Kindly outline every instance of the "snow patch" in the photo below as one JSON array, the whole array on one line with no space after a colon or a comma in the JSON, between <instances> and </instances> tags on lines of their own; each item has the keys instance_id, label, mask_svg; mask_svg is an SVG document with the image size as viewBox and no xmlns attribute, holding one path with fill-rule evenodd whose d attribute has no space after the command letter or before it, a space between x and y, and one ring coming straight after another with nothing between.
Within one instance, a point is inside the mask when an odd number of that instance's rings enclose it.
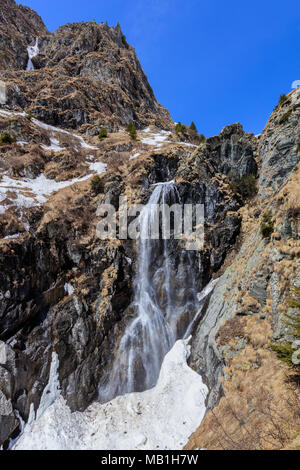
<instances>
[{"instance_id":1,"label":"snow patch","mask_svg":"<svg viewBox=\"0 0 300 470\"><path fill-rule=\"evenodd\" d=\"M16 141L16 145L17 144L23 147L23 146L28 145L28 142L24 141Z\"/></svg>"},{"instance_id":2,"label":"snow patch","mask_svg":"<svg viewBox=\"0 0 300 470\"><path fill-rule=\"evenodd\" d=\"M106 171L107 167L107 164L97 161L99 162L93 162L89 163L89 169L92 171L97 172L95 173L100 174Z\"/></svg>"},{"instance_id":3,"label":"snow patch","mask_svg":"<svg viewBox=\"0 0 300 470\"><path fill-rule=\"evenodd\" d=\"M5 240L10 239L14 239L18 238L21 234L22 233L18 233L4 237Z\"/></svg>"},{"instance_id":4,"label":"snow patch","mask_svg":"<svg viewBox=\"0 0 300 470\"><path fill-rule=\"evenodd\" d=\"M82 148L84 148L94 150L99 150L99 148L88 144L84 141L83 137L79 136L76 134L56 127L45 123L34 118L32 118L31 121L32 122L37 126L49 132L54 133L52 132L66 134L76 138L79 142Z\"/></svg>"},{"instance_id":5,"label":"snow patch","mask_svg":"<svg viewBox=\"0 0 300 470\"><path fill-rule=\"evenodd\" d=\"M149 450L165 449L170 450L182 449L191 435L201 423L206 411L205 402L208 390L201 377L187 365L187 360L190 353L189 339L177 341L173 348L166 356L163 363L157 385L153 389L140 393L134 393L116 398L107 404L94 403L84 412L72 413L60 395L37 420L26 426L23 434L15 446L15 450ZM57 359L54 358L52 385L49 390L52 398L59 393L57 378Z\"/></svg>"},{"instance_id":6,"label":"snow patch","mask_svg":"<svg viewBox=\"0 0 300 470\"><path fill-rule=\"evenodd\" d=\"M59 361L57 353L53 351L52 355L52 359L50 368L49 379L48 383L43 392L39 406L39 407L36 413L36 419L38 420L44 413L55 401L60 395L60 389L58 369L59 365Z\"/></svg>"},{"instance_id":7,"label":"snow patch","mask_svg":"<svg viewBox=\"0 0 300 470\"><path fill-rule=\"evenodd\" d=\"M67 283L64 285L64 289L65 291L68 295L72 295L74 292L74 288L71 284Z\"/></svg>"},{"instance_id":8,"label":"snow patch","mask_svg":"<svg viewBox=\"0 0 300 470\"><path fill-rule=\"evenodd\" d=\"M78 140L82 148L93 150L99 150L99 148L95 146L87 144L84 140L83 137L76 134L68 131L45 123L36 119L37 118L32 118L31 123L47 131L53 135L53 133L71 135L69 136L73 137ZM27 113L23 112L16 112L8 111L0 108L0 115L5 117L14 115L19 116L25 117ZM57 139L51 137L51 146L41 146L47 150L51 149L55 150L56 147L59 147L59 143ZM16 143L22 144L26 144L29 142L23 142L21 141ZM60 147L60 151L64 149Z\"/></svg>"},{"instance_id":9,"label":"snow patch","mask_svg":"<svg viewBox=\"0 0 300 470\"><path fill-rule=\"evenodd\" d=\"M138 152L130 156L130 160L134 160L135 159L139 156L142 155Z\"/></svg>"},{"instance_id":10,"label":"snow patch","mask_svg":"<svg viewBox=\"0 0 300 470\"><path fill-rule=\"evenodd\" d=\"M14 198L10 200L10 203L5 206L0 206L0 214L5 212L8 207L13 206L23 207L27 208L46 203L48 197L53 193L59 190L77 183L85 181L93 176L93 172L82 177L74 178L70 180L57 182L52 179L48 179L42 174L35 179L25 178L21 180L11 178L4 174L0 183L0 203L4 201L8 195L9 192L14 192ZM106 165L100 161L89 165L91 171L97 171L97 173L103 173L106 169Z\"/></svg>"},{"instance_id":11,"label":"snow patch","mask_svg":"<svg viewBox=\"0 0 300 470\"><path fill-rule=\"evenodd\" d=\"M41 146L44 150L48 151L52 151L57 152L65 150L65 148L60 146L58 140L54 138L50 138L50 146L47 146L43 144Z\"/></svg>"},{"instance_id":12,"label":"snow patch","mask_svg":"<svg viewBox=\"0 0 300 470\"><path fill-rule=\"evenodd\" d=\"M142 144L154 146L158 148L162 147L163 143L168 143L168 141L166 140L169 135L171 135L171 132L162 130L162 131L155 133L150 133L150 129L148 128L143 132L151 135L144 137L141 140Z\"/></svg>"}]
</instances>

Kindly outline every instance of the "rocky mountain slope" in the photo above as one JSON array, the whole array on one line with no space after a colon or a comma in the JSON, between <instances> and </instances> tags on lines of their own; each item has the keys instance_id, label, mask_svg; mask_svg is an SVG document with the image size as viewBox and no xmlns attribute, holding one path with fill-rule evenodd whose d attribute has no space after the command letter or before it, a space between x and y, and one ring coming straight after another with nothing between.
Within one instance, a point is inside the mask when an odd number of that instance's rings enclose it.
<instances>
[{"instance_id":1,"label":"rocky mountain slope","mask_svg":"<svg viewBox=\"0 0 300 470\"><path fill-rule=\"evenodd\" d=\"M100 203L109 202L119 211L119 196L127 196L128 204L148 202L154 184L174 180L182 203L205 204L205 244L203 250L190 252L188 259L181 248L173 246L170 262L177 292L176 306L183 306L189 286L186 266L192 270L199 293L212 278L220 278L194 324L190 366L203 377L208 387L208 411L203 422L188 444L188 448L282 448L298 430L299 423L282 396L290 393L284 377L290 372L270 348L270 341L283 342L288 333L282 320L291 286L299 281L299 148L300 89L295 90L274 110L261 137L246 133L239 123L225 127L219 135L201 141L191 132L177 133L168 112L158 104L132 47L128 45L120 28L92 22L66 25L50 35L36 13L9 0L1 0L0 37L8 54L2 57L0 77L6 88L6 102L0 106L0 297L0 443L7 447L10 439L17 435L23 422L31 419L44 402L52 364L57 366L62 398L71 411L84 411L98 396L98 385L111 369L121 336L132 318L133 280L136 269L136 243L131 240L99 240L96 229L101 218L96 211ZM273 412L263 421L261 410L275 409L285 416L284 438L272 429ZM271 238L263 238L260 231L264 216L270 209L274 228ZM38 36L39 53L31 59L35 70L25 70L28 61L27 46L35 43ZM136 142L131 139L125 129L131 119L138 129ZM160 267L161 255L159 251L152 261L153 273ZM109 135L99 141L98 134L104 125ZM259 427L265 435L254 435L252 430ZM250 391L259 389L261 402ZM237 429L244 431L236 438Z\"/></svg>"},{"instance_id":2,"label":"rocky mountain slope","mask_svg":"<svg viewBox=\"0 0 300 470\"><path fill-rule=\"evenodd\" d=\"M137 58L134 49L128 45L119 25L111 27L105 24L88 23L68 24L60 28L53 34L49 33L39 17L29 9L15 4L14 0L1 0L0 35L0 47L2 42L2 58L0 62L0 78L7 86L8 101L15 110L24 111L49 124L81 130L95 136L103 125L111 130L115 130L132 120L138 128L152 124L162 128L171 129L172 123L169 114L157 101ZM31 59L35 70L30 73L23 73L28 61L27 46L33 45L38 37L38 54Z\"/></svg>"}]
</instances>

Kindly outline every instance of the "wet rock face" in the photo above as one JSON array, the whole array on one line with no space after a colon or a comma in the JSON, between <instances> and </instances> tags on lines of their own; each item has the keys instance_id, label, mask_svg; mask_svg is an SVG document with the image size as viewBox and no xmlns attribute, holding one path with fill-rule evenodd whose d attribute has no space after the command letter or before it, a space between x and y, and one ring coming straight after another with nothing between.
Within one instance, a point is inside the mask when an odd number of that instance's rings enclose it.
<instances>
[{"instance_id":1,"label":"wet rock face","mask_svg":"<svg viewBox=\"0 0 300 470\"><path fill-rule=\"evenodd\" d=\"M0 389L4 392L3 406L0 410L1 444L11 434L15 419L12 410L6 413L4 397L9 398L10 406L19 411L24 421L28 419L31 403L37 411L42 393L49 379L52 350L56 351L60 360L59 378L63 394L72 410L84 410L96 396L99 379L110 353L109 343L106 338L110 330L110 339L114 341L113 327L130 301L131 295L131 267L127 258L119 251L107 252L97 250L93 253L81 252L80 260L75 258L74 253L79 250L72 239L73 253L68 253L67 245L71 245L70 240L60 238L58 230L52 230L53 235L48 238L47 231L39 236L39 244L31 239L29 243L14 243L13 270L9 271L12 264L7 265L7 271L2 273L1 288L5 291L1 304L1 337L6 343L0 342L5 351L0 358ZM84 283L85 296L68 295L64 287L64 272L71 268L78 271L78 275ZM112 285L105 309L100 310L100 305L103 300L99 287L101 278L106 269L114 266L119 287ZM12 272L15 274L12 286L10 282ZM49 253L45 244L52 245Z\"/></svg>"},{"instance_id":2,"label":"wet rock face","mask_svg":"<svg viewBox=\"0 0 300 470\"><path fill-rule=\"evenodd\" d=\"M0 57L0 69L8 70L25 69L28 59L27 46L33 42L37 36L49 34L41 18L31 9L22 5L17 5L14 0L0 0L0 48L1 52Z\"/></svg>"}]
</instances>

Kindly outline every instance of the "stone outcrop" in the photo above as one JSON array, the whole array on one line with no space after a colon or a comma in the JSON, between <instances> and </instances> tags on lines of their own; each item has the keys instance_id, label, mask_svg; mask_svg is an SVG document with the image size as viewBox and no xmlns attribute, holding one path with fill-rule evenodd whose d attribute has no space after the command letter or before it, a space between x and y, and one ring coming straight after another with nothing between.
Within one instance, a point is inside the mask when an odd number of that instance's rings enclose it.
<instances>
[{"instance_id":1,"label":"stone outcrop","mask_svg":"<svg viewBox=\"0 0 300 470\"><path fill-rule=\"evenodd\" d=\"M231 125L227 126L221 131L220 135L207 139L207 153L211 162L220 172L231 176L232 179L238 179L250 174L257 175L257 169L258 169L255 157L256 156L257 140L253 134L245 134L241 123Z\"/></svg>"}]
</instances>

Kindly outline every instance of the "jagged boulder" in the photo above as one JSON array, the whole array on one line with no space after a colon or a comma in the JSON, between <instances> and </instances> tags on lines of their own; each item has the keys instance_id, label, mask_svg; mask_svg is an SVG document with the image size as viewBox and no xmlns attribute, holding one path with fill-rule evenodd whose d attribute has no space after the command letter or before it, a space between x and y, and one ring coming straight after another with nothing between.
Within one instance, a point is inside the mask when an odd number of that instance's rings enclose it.
<instances>
[{"instance_id":1,"label":"jagged boulder","mask_svg":"<svg viewBox=\"0 0 300 470\"><path fill-rule=\"evenodd\" d=\"M220 172L230 176L233 179L237 179L251 174L256 175L258 169L255 157L256 156L257 140L254 135L245 133L241 124L237 123L225 127L218 136L207 139L206 144L206 153L212 164L216 166Z\"/></svg>"}]
</instances>

